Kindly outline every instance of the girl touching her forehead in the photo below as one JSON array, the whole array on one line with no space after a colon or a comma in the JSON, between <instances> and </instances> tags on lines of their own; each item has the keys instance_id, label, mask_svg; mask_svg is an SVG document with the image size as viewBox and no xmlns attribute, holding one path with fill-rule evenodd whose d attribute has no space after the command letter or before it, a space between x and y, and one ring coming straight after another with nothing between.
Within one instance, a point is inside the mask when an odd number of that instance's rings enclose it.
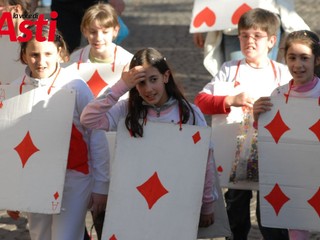
<instances>
[{"instance_id":1,"label":"girl touching her forehead","mask_svg":"<svg viewBox=\"0 0 320 240\"><path fill-rule=\"evenodd\" d=\"M129 71L123 72L120 80L107 90L99 97L87 105L81 116L81 122L87 127L93 129L102 129L106 131L115 131L121 118L125 118L125 125L132 137L143 137L143 126L149 121L157 122L178 123L181 129L183 124L206 126L206 122L202 113L196 106L188 102L176 84L173 76L166 59L160 52L153 48L148 48L137 51L130 62ZM204 187L203 200L199 226L206 227L214 223L213 208L213 204L217 196L213 186L214 166L213 151L211 148L208 157L205 186ZM118 99L129 91L129 98L122 100Z\"/></svg>"}]
</instances>

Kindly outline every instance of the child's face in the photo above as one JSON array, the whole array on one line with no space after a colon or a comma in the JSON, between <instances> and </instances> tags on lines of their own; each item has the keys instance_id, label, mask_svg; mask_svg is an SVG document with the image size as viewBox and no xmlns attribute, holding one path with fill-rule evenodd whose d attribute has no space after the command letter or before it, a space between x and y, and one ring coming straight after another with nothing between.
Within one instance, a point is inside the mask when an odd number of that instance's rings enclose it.
<instances>
[{"instance_id":1,"label":"child's face","mask_svg":"<svg viewBox=\"0 0 320 240\"><path fill-rule=\"evenodd\" d=\"M315 60L315 57L311 49L307 46L301 43L296 42L291 44L287 51L286 57L285 57L287 65L292 76L295 85L301 85L305 84L309 82L313 79L315 63L319 63L319 59Z\"/></svg>"},{"instance_id":2,"label":"child's face","mask_svg":"<svg viewBox=\"0 0 320 240\"><path fill-rule=\"evenodd\" d=\"M60 58L60 52L54 42L45 41L43 42L39 42L34 39L27 43L26 49L22 56L24 61L26 62L29 67L31 71L32 77L41 79L50 77L55 71Z\"/></svg>"},{"instance_id":3,"label":"child's face","mask_svg":"<svg viewBox=\"0 0 320 240\"><path fill-rule=\"evenodd\" d=\"M246 59L248 63L253 63L260 62L260 60L263 60L268 57L268 52L274 45L276 40L276 36L274 36L268 37L267 32L263 31L259 28L255 29L251 28L244 30L240 30L239 37L241 50Z\"/></svg>"},{"instance_id":4,"label":"child's face","mask_svg":"<svg viewBox=\"0 0 320 240\"><path fill-rule=\"evenodd\" d=\"M165 89L165 85L168 81L169 74L170 74L168 70L164 75L160 73L157 68L147 65L142 66L144 67L146 74L146 79L137 84L136 87L137 90L144 101L151 105L154 105L158 107L162 106L168 100L168 96L166 91Z\"/></svg>"},{"instance_id":5,"label":"child's face","mask_svg":"<svg viewBox=\"0 0 320 240\"><path fill-rule=\"evenodd\" d=\"M112 27L108 28L101 27L99 23L97 21L93 21L84 31L84 35L88 41L91 46L91 52L95 57L99 57L102 54L108 51L108 47L112 44L113 39L117 36L118 32L119 29L117 28Z\"/></svg>"}]
</instances>

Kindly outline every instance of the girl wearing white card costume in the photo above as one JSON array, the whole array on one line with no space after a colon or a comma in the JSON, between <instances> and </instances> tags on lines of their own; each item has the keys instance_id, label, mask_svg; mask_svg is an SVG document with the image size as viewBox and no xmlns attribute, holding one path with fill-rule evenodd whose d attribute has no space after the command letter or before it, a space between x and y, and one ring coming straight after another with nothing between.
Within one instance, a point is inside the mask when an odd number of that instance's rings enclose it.
<instances>
[{"instance_id":1,"label":"girl wearing white card costume","mask_svg":"<svg viewBox=\"0 0 320 240\"><path fill-rule=\"evenodd\" d=\"M81 63L100 63L109 65L114 74L116 67L121 67L121 71L125 65L129 64L133 55L122 47L113 43L113 40L117 37L119 30L119 25L117 13L111 5L102 3L97 3L86 10L81 23L81 30L86 39L88 40L89 44L83 48L79 49L71 54L70 59L67 64L69 65L73 63L77 63L77 69L81 69Z\"/></svg>"},{"instance_id":2,"label":"girl wearing white card costume","mask_svg":"<svg viewBox=\"0 0 320 240\"><path fill-rule=\"evenodd\" d=\"M288 102L291 97L304 98L320 98L320 80L319 76L320 72L320 41L318 36L312 32L307 30L303 30L290 33L287 38L284 50L285 50L285 59L293 79L288 84L278 87L272 92L271 96L284 96ZM256 126L260 114L270 110L272 104L269 97L262 97L256 101L253 107L254 117ZM305 240L309 239L310 235L308 231L289 229L289 234L290 240Z\"/></svg>"},{"instance_id":3,"label":"girl wearing white card costume","mask_svg":"<svg viewBox=\"0 0 320 240\"><path fill-rule=\"evenodd\" d=\"M82 73L81 69L85 63L89 70L96 70L99 64L109 71L102 77L108 82L108 86L120 78L123 68L130 63L133 55L122 47L112 42L118 35L120 26L119 25L117 11L109 4L101 3L97 3L88 8L84 14L80 27L83 34L89 43L88 45L75 51L71 54L70 59L67 63L68 68L79 70L79 74ZM98 238L101 239L104 217L104 212L93 218L94 225ZM99 96L103 89L95 89L94 85L91 90L95 96ZM89 85L90 88L93 85Z\"/></svg>"},{"instance_id":4,"label":"girl wearing white card costume","mask_svg":"<svg viewBox=\"0 0 320 240\"><path fill-rule=\"evenodd\" d=\"M83 109L88 102L93 99L93 95L85 82L75 73L67 70L60 67L61 56L65 57L66 47L61 35L57 31L53 42L47 41L39 42L35 39L36 27L32 26L29 28L33 35L30 41L21 43L20 59L27 67L24 75L12 83L20 86L20 93L25 85L32 85L36 87L47 87L49 95L60 89L73 89L76 93L76 98L73 116L73 121L63 196L61 203L61 210L60 214L49 214L27 213L28 218L30 235L32 240L83 240L87 209L90 208L97 214L105 208L107 197L109 179L108 172L108 157L109 153L106 136L102 131L90 131L80 124L80 115ZM42 32L43 36L48 37L49 28L44 26ZM13 212L9 212L10 216L16 217Z\"/></svg>"},{"instance_id":5,"label":"girl wearing white card costume","mask_svg":"<svg viewBox=\"0 0 320 240\"><path fill-rule=\"evenodd\" d=\"M102 129L108 131L112 131L117 129L117 124L122 117L125 117L125 123L128 130L133 137L143 137L143 125L150 121L179 123L180 128L183 128L183 124L206 126L206 122L202 113L197 107L187 102L175 83L172 75L165 58L156 50L152 48L147 48L139 51L135 54L130 64L130 69L128 72L124 71L120 80L102 95L87 105L81 116L81 122L87 127L95 129ZM213 153L211 149L207 165L206 178L203 197L203 201L200 219L200 226L206 227L213 223L213 203L217 195L212 191L214 182ZM120 97L129 91L129 99L119 100Z\"/></svg>"}]
</instances>

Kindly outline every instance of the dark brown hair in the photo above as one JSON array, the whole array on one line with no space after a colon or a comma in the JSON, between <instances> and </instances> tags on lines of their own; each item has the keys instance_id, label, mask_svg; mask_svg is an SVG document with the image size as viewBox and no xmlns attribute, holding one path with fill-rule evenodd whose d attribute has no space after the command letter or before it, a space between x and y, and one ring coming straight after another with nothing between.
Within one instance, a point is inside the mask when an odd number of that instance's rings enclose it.
<instances>
[{"instance_id":1,"label":"dark brown hair","mask_svg":"<svg viewBox=\"0 0 320 240\"><path fill-rule=\"evenodd\" d=\"M167 83L165 85L165 89L167 93L169 98L171 97L177 100L178 102L181 113L181 123L187 123L190 117L191 113L193 117L193 124L195 124L195 115L193 109L180 90L174 80L173 76L165 58L160 52L153 48L147 48L138 51L133 57L130 63L130 69L136 66L143 65L148 65L156 68L161 74L165 74L168 70L170 73ZM125 122L127 128L135 138L137 136L143 137L143 127L144 121L147 117L147 106L143 104L143 100L140 96L136 88L135 87L130 90L129 94L128 109L128 113L126 117Z\"/></svg>"},{"instance_id":2,"label":"dark brown hair","mask_svg":"<svg viewBox=\"0 0 320 240\"><path fill-rule=\"evenodd\" d=\"M287 36L284 48L284 54L286 58L288 50L294 43L300 43L308 47L312 50L312 53L315 57L315 63L316 64L317 57L318 58L320 58L320 42L319 38L317 34L311 31L307 30L299 30L301 31L296 31L292 32ZM314 73L319 77L320 77L320 65L315 65Z\"/></svg>"}]
</instances>

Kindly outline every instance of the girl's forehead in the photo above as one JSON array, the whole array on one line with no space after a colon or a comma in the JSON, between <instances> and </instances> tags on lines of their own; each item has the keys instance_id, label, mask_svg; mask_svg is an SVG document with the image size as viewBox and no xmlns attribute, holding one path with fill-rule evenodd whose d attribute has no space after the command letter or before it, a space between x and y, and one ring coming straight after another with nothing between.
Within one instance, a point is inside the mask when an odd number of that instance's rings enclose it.
<instances>
[{"instance_id":1,"label":"girl's forehead","mask_svg":"<svg viewBox=\"0 0 320 240\"><path fill-rule=\"evenodd\" d=\"M98 20L95 20L91 21L87 27L87 28L92 29L101 30L105 30L109 28L110 28L112 27L107 27L103 26L102 22Z\"/></svg>"},{"instance_id":2,"label":"girl's forehead","mask_svg":"<svg viewBox=\"0 0 320 240\"><path fill-rule=\"evenodd\" d=\"M31 39L33 40L28 41L26 48L28 51L28 49L32 50L39 49L43 50L50 51L54 49L57 49L57 47L55 43L51 41L46 41L40 42L35 39Z\"/></svg>"},{"instance_id":3,"label":"girl's forehead","mask_svg":"<svg viewBox=\"0 0 320 240\"><path fill-rule=\"evenodd\" d=\"M309 54L312 54L312 49L310 47L303 43L298 41L294 42L292 42L288 49L288 53L293 52Z\"/></svg>"},{"instance_id":4,"label":"girl's forehead","mask_svg":"<svg viewBox=\"0 0 320 240\"><path fill-rule=\"evenodd\" d=\"M153 65L147 64L143 64L143 67L147 73L148 72L159 73L159 70L155 67L151 66Z\"/></svg>"}]
</instances>

